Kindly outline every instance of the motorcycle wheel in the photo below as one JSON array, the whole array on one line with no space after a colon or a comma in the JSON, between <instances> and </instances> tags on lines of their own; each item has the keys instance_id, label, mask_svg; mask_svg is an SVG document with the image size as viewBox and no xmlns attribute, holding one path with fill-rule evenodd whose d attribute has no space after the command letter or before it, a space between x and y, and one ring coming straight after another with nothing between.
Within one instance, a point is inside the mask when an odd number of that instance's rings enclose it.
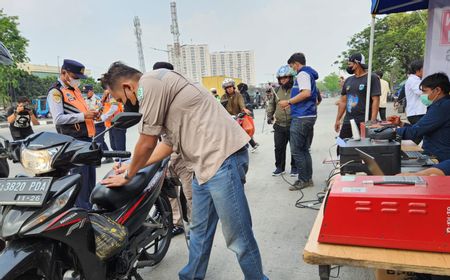
<instances>
[{"instance_id":1,"label":"motorcycle wheel","mask_svg":"<svg viewBox=\"0 0 450 280\"><path fill-rule=\"evenodd\" d=\"M164 234L160 236L146 246L139 259L139 260L152 261L151 266L158 264L163 259L167 252L171 242L173 225L172 215L172 211L170 203L166 195L160 195L156 201L155 204L150 211L146 220L146 222L151 223L151 219L163 225Z\"/></svg>"}]
</instances>

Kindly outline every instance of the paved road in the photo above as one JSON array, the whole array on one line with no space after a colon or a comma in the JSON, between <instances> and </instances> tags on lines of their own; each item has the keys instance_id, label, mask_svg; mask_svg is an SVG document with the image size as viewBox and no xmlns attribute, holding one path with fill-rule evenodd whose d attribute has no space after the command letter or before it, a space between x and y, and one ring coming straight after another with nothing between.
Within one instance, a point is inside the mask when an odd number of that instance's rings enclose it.
<instances>
[{"instance_id":1,"label":"paved road","mask_svg":"<svg viewBox=\"0 0 450 280\"><path fill-rule=\"evenodd\" d=\"M262 131L264 114L262 110L256 110L256 120L257 130L255 138L261 145L257 152L250 154L250 168L247 179L246 192L252 214L254 231L261 251L265 273L272 279L317 279L317 267L305 264L302 259L302 252L316 215L315 211L295 208L295 202L301 195L297 192L288 191L288 185L279 177L272 177L270 173L274 170L273 139L272 127L265 124ZM322 164L323 159L328 158L329 149L334 143L335 134L333 128L336 111L335 99L325 99L319 107L319 116L315 126L315 133L312 148L315 187L306 189L305 194L306 199L313 199L318 191L323 189L325 180L332 167ZM233 253L227 249L219 225L217 232L207 274L207 279L221 280L238 279L243 279L239 266ZM186 264L188 257L187 249L182 236L177 236L173 240L165 259L157 267L144 269L142 273L145 279L177 279L177 273ZM359 280L374 280L372 270L351 268L341 268L340 279ZM131 151L137 137L136 127L128 130L127 139L127 146ZM97 179L101 178L112 165L107 165L97 169ZM35 127L35 131L55 131L51 124ZM13 175L24 171L19 165L12 165L11 170ZM0 135L9 136L9 129L0 129Z\"/></svg>"}]
</instances>

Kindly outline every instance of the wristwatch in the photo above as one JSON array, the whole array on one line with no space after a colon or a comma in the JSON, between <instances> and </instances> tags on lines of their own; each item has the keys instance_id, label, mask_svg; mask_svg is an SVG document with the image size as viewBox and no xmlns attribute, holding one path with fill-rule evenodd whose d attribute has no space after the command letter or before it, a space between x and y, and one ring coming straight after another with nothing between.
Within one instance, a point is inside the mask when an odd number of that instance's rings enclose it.
<instances>
[{"instance_id":1,"label":"wristwatch","mask_svg":"<svg viewBox=\"0 0 450 280\"><path fill-rule=\"evenodd\" d=\"M291 100L288 100L288 104L291 105L293 104L289 101Z\"/></svg>"},{"instance_id":2,"label":"wristwatch","mask_svg":"<svg viewBox=\"0 0 450 280\"><path fill-rule=\"evenodd\" d=\"M128 175L129 171L128 173L128 168L124 173L123 177L125 178L123 179L130 180L130 177Z\"/></svg>"}]
</instances>

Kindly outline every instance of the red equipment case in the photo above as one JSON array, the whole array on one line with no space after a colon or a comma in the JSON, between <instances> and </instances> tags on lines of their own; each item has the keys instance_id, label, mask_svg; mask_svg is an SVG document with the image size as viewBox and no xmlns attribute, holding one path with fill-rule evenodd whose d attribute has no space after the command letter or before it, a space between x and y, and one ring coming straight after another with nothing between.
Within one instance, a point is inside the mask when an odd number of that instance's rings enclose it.
<instances>
[{"instance_id":1,"label":"red equipment case","mask_svg":"<svg viewBox=\"0 0 450 280\"><path fill-rule=\"evenodd\" d=\"M380 176L338 176L332 185L324 203L324 216L318 241L324 243L355 245L371 247L393 248L426 251L445 252L450 253L450 177L441 176L421 177L427 183L420 185L374 185L369 182L378 182L399 177L390 176L386 177Z\"/></svg>"}]
</instances>

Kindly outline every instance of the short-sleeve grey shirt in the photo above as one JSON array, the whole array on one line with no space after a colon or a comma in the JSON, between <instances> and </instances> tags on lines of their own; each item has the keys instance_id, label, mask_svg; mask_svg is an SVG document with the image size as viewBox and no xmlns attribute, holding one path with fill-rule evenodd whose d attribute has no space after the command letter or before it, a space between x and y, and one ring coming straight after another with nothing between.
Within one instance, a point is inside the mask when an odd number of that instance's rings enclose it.
<instances>
[{"instance_id":1,"label":"short-sleeve grey shirt","mask_svg":"<svg viewBox=\"0 0 450 280\"><path fill-rule=\"evenodd\" d=\"M145 74L141 77L137 94L140 105L140 113L144 114L138 128L141 134L156 136L165 134L164 141L172 146L174 151L181 155L189 171L194 172L199 183L203 184L213 177L222 164L224 160L248 143L250 138L238 124L205 88L190 82L177 72L164 69L159 69Z\"/></svg>"}]
</instances>

